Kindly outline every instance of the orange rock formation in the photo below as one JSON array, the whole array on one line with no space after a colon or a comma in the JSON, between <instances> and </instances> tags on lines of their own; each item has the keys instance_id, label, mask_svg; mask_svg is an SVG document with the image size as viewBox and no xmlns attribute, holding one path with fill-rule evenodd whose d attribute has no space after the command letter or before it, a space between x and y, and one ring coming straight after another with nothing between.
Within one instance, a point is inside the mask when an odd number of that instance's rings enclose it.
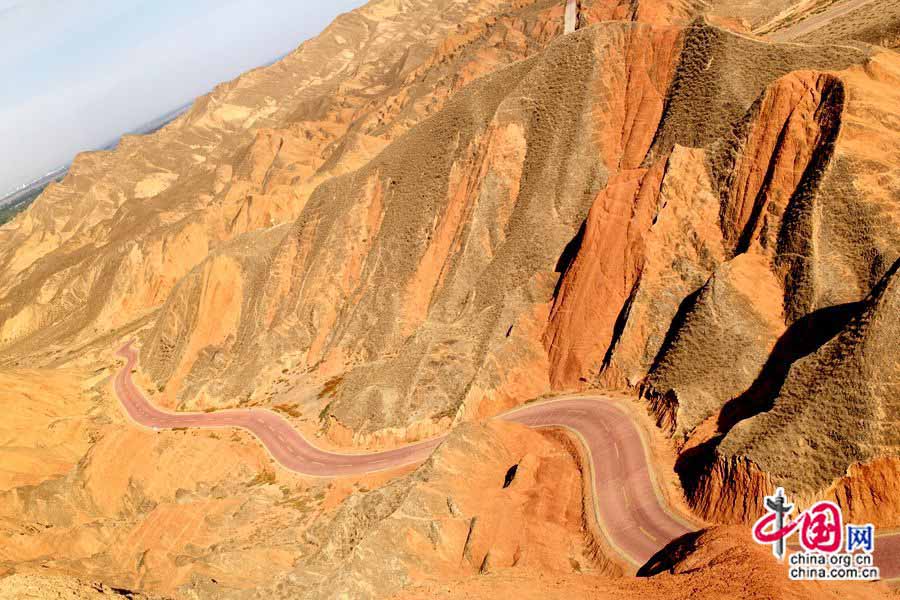
<instances>
[{"instance_id":1,"label":"orange rock formation","mask_svg":"<svg viewBox=\"0 0 900 600\"><path fill-rule=\"evenodd\" d=\"M115 151L80 155L63 183L51 186L28 210L0 229L0 387L7 422L0 424L0 574L22 571L8 584L29 590L36 572L185 597L383 597L431 577L436 597L448 581L475 595L522 584L552 590L549 580L522 575L526 568L558 578L557 592L685 596L696 587L799 598L878 591L767 583L777 578L758 550L734 542L738 529L712 529L669 549L679 560L648 581L610 581L617 561L582 521L580 466L563 437L478 422L537 397L596 389L628 393L660 426L647 436L676 466L666 493L712 524L755 520L765 494L782 485L800 505L834 498L854 520L900 526L898 408L900 221L900 68L893 8L878 1L812 36L794 28L819 14L809 3L681 0L583 0L578 31L563 36L563 2L555 0L376 0L346 15L280 62L220 86L170 126L151 136L125 139ZM331 483L278 472L249 436L228 432L151 432L129 426L107 384L115 345L133 337L141 347L140 382L159 405L182 411L254 406L278 410L322 446L385 447L451 431L450 441L424 466ZM514 463L519 473L508 488L497 483ZM56 578L47 586L80 587Z\"/></svg>"}]
</instances>

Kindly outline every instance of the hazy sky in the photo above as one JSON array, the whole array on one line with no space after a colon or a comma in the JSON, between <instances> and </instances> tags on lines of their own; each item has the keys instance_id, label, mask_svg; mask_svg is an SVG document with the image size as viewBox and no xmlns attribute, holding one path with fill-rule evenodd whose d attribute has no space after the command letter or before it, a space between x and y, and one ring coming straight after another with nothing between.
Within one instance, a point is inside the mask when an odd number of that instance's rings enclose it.
<instances>
[{"instance_id":1,"label":"hazy sky","mask_svg":"<svg viewBox=\"0 0 900 600\"><path fill-rule=\"evenodd\" d=\"M77 152L98 147L211 90L214 85L282 55L322 30L338 14L364 4L362 0L133 0L0 0L0 196L70 161Z\"/></svg>"}]
</instances>

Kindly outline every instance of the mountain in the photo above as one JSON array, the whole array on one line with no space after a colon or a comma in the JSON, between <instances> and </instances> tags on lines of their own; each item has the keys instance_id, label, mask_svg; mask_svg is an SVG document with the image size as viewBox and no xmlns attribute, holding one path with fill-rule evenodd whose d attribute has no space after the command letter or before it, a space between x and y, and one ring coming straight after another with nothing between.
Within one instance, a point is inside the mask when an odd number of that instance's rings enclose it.
<instances>
[{"instance_id":1,"label":"mountain","mask_svg":"<svg viewBox=\"0 0 900 600\"><path fill-rule=\"evenodd\" d=\"M69 170L69 165L55 170L36 180L20 188L0 200L0 226L5 224L39 197L51 183L60 183ZM186 105L149 122L126 135L145 135L154 133L170 123L187 110L190 105ZM120 144L118 139L105 145L101 150L113 150Z\"/></svg>"},{"instance_id":2,"label":"mountain","mask_svg":"<svg viewBox=\"0 0 900 600\"><path fill-rule=\"evenodd\" d=\"M401 593L430 597L453 584L479 598L514 585L553 597L550 579L564 581L570 594L677 596L679 589L699 589L716 598L723 580L758 593L802 598L889 593L877 585L790 584L760 587L775 569L737 533L764 513L763 498L779 485L801 506L833 498L852 519L886 529L899 527L900 441L898 432L897 270L900 265L900 55L895 51L898 16L891 3L695 0L581 1L578 31L563 36L565 2L553 0L376 0L346 15L280 61L220 86L155 134L124 137L113 150L79 155L67 175L0 231L0 372L8 421L0 427L0 574L74 576L119 588L184 598L376 598ZM620 578L638 571L595 519L589 474L607 464L561 430L530 429L491 418L532 401L573 394L612 397L640 430L658 496L672 514L702 531L660 546L667 566L647 582ZM426 463L327 480L280 468L246 430L140 429L123 413L112 377L121 367L114 352L131 340L141 355L133 378L157 407L210 415L231 409L273 410L318 447L350 453L393 448L447 434Z\"/></svg>"}]
</instances>

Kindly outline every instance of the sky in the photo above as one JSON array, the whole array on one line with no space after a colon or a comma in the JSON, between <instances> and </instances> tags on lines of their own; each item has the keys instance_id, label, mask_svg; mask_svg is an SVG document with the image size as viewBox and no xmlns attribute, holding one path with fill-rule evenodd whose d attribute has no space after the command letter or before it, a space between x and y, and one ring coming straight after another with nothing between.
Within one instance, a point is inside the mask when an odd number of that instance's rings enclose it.
<instances>
[{"instance_id":1,"label":"sky","mask_svg":"<svg viewBox=\"0 0 900 600\"><path fill-rule=\"evenodd\" d=\"M251 68L269 63L320 32L336 15L364 4L364 0L133 0L0 0L0 197L70 162L78 152L97 148L181 106Z\"/></svg>"}]
</instances>

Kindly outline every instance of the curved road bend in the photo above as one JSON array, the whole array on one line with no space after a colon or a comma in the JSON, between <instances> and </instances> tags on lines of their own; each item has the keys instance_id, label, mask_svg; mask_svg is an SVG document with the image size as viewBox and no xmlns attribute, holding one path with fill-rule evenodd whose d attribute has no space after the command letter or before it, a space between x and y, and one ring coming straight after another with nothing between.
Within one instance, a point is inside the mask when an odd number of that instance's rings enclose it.
<instances>
[{"instance_id":1,"label":"curved road bend","mask_svg":"<svg viewBox=\"0 0 900 600\"><path fill-rule=\"evenodd\" d=\"M576 433L584 445L590 462L595 515L609 543L634 565L640 566L671 541L693 530L666 510L657 492L640 432L626 412L601 397L574 397L520 407L498 418L532 427L564 427ZM125 410L136 423L152 429L195 428L241 428L253 433L282 466L300 474L324 477L357 475L424 462L444 437L389 451L367 454L352 454L324 451L312 445L280 415L266 409L237 409L208 413L173 413L155 408L132 381L131 374L137 362L137 353L130 342L116 353L127 361L114 380L115 390ZM900 533L877 538L876 557L886 579L900 576Z\"/></svg>"}]
</instances>

